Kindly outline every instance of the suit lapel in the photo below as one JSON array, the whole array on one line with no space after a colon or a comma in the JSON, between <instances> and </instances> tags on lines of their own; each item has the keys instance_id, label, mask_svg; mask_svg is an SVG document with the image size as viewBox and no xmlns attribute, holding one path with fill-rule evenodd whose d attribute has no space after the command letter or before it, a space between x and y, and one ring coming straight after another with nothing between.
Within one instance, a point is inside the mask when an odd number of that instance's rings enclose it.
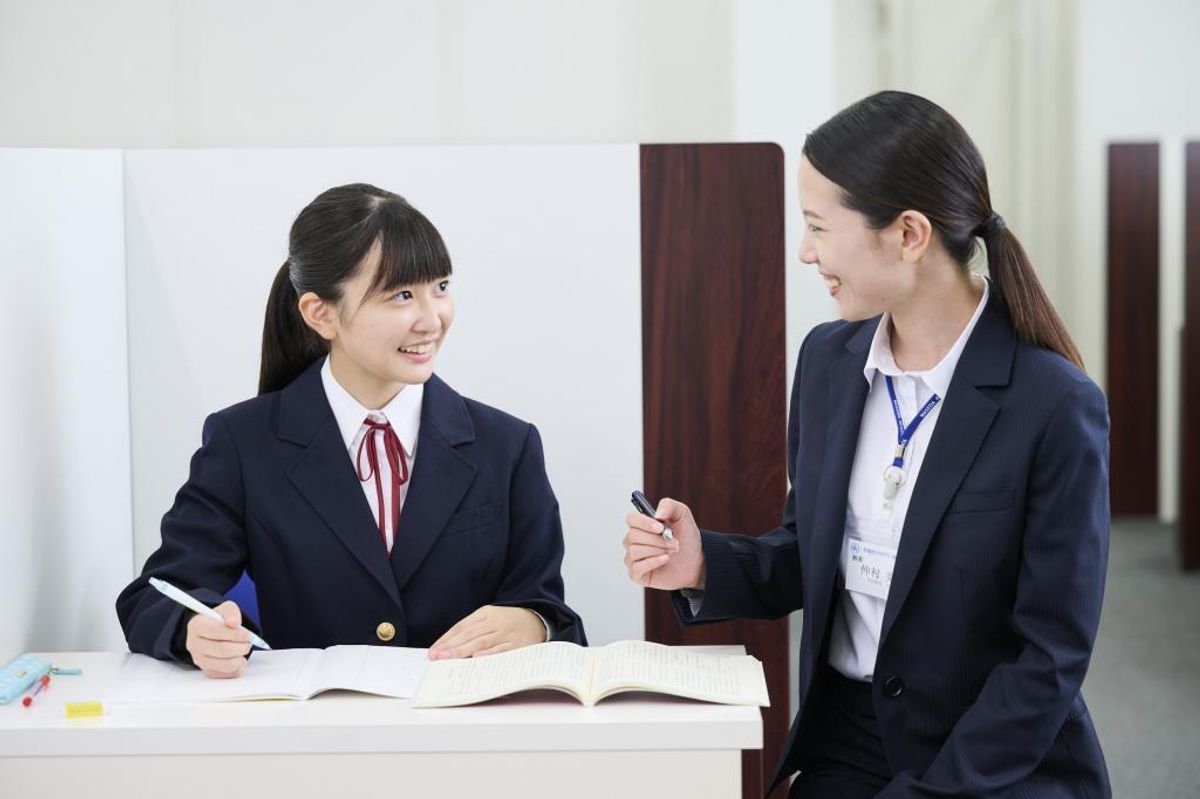
<instances>
[{"instance_id":1,"label":"suit lapel","mask_svg":"<svg viewBox=\"0 0 1200 799\"><path fill-rule=\"evenodd\" d=\"M388 563L386 551L379 535L377 524L370 511L321 383L321 359L283 391L280 402L277 436L304 446L304 450L288 469L287 476L324 523L395 602L399 604L399 592Z\"/></svg>"},{"instance_id":2,"label":"suit lapel","mask_svg":"<svg viewBox=\"0 0 1200 799\"><path fill-rule=\"evenodd\" d=\"M475 477L477 468L461 449L475 439L474 428L463 398L434 375L426 385L421 415L421 423L411 482L402 510L391 558L394 585L402 590L431 549L462 500Z\"/></svg>"},{"instance_id":3,"label":"suit lapel","mask_svg":"<svg viewBox=\"0 0 1200 799\"><path fill-rule=\"evenodd\" d=\"M979 389L984 386L1000 386L1008 383L1016 345L1015 331L994 291L964 350L956 368L907 510L883 621L880 642L881 649L912 587L933 535L972 464L998 412L997 403Z\"/></svg>"},{"instance_id":4,"label":"suit lapel","mask_svg":"<svg viewBox=\"0 0 1200 799\"><path fill-rule=\"evenodd\" d=\"M863 375L866 354L879 320L869 320L861 325L857 333L848 340L845 353L830 367L826 439L818 486L815 496L812 527L814 563L808 573L815 581L815 591L810 595L813 630L824 630L834 592L834 583L838 570L838 560L844 535L849 483L860 430L863 410L869 387Z\"/></svg>"}]
</instances>

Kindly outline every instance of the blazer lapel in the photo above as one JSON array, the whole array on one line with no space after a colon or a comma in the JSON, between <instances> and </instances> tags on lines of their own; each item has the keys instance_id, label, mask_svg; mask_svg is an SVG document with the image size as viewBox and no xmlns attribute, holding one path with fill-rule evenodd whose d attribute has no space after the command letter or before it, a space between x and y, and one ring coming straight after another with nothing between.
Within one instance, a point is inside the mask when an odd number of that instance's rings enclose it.
<instances>
[{"instance_id":1,"label":"blazer lapel","mask_svg":"<svg viewBox=\"0 0 1200 799\"><path fill-rule=\"evenodd\" d=\"M829 380L827 425L823 459L815 499L812 527L812 554L814 561L807 573L814 581L814 591L807 596L812 605L805 611L812 614L812 628L819 637L826 626L838 570L837 562L844 536L849 485L868 388L863 372L867 352L877 324L877 319L864 322L856 334L847 341L845 354L831 366Z\"/></svg>"},{"instance_id":2,"label":"blazer lapel","mask_svg":"<svg viewBox=\"0 0 1200 799\"><path fill-rule=\"evenodd\" d=\"M476 474L476 465L459 449L475 440L474 427L462 397L434 375L426 384L421 415L421 423L410 486L402 510L391 558L394 585L402 590L427 555L465 495Z\"/></svg>"},{"instance_id":3,"label":"blazer lapel","mask_svg":"<svg viewBox=\"0 0 1200 799\"><path fill-rule=\"evenodd\" d=\"M306 447L290 467L286 475L324 523L398 605L400 597L377 526L361 488L321 383L320 360L283 391L280 401L277 436Z\"/></svg>"},{"instance_id":4,"label":"blazer lapel","mask_svg":"<svg viewBox=\"0 0 1200 799\"><path fill-rule=\"evenodd\" d=\"M933 535L974 460L998 412L998 406L979 387L1007 385L1017 344L1015 332L1002 305L993 293L960 357L909 504L882 624L881 648L912 587Z\"/></svg>"}]
</instances>

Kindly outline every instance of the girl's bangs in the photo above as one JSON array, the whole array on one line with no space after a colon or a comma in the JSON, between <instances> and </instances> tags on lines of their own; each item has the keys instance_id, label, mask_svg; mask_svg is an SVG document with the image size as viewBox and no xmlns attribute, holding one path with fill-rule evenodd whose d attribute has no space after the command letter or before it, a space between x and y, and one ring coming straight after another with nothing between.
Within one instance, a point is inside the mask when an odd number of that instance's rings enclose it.
<instances>
[{"instance_id":1,"label":"girl's bangs","mask_svg":"<svg viewBox=\"0 0 1200 799\"><path fill-rule=\"evenodd\" d=\"M430 221L410 206L406 206L407 213L390 213L385 215L376 237L380 255L370 293L386 293L403 287L433 282L450 276L452 269L451 261L441 236Z\"/></svg>"}]
</instances>

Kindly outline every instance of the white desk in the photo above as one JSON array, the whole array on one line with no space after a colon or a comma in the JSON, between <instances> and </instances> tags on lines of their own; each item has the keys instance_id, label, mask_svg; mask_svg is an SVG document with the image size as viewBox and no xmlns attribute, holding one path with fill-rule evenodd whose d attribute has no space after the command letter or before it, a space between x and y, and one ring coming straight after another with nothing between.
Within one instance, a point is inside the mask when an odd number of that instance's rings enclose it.
<instances>
[{"instance_id":1,"label":"white desk","mask_svg":"<svg viewBox=\"0 0 1200 799\"><path fill-rule=\"evenodd\" d=\"M56 653L44 656L57 665L83 667L83 676L57 676L29 709L18 700L0 707L0 797L138 797L156 790L174 799L235 794L240 796L332 799L376 797L629 797L644 796L739 797L741 789L741 750L762 748L761 714L759 708L712 705L643 694L613 697L590 709L554 692L528 694L461 709L413 709L410 701L331 691L311 700L163 705L106 704L106 715L93 719L65 719L65 701L105 699L128 655L120 653ZM740 653L741 647L704 648Z\"/></svg>"}]
</instances>

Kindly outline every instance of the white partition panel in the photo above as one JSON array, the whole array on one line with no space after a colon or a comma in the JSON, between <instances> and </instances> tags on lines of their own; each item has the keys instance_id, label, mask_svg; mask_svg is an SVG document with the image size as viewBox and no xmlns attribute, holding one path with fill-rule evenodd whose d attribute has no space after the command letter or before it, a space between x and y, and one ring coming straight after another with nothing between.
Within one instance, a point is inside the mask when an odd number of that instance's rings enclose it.
<instances>
[{"instance_id":1,"label":"white partition panel","mask_svg":"<svg viewBox=\"0 0 1200 799\"><path fill-rule=\"evenodd\" d=\"M0 283L6 293L0 328L6 351L0 406L0 544L5 575L0 580L0 663L22 650L75 650L124 648L114 609L115 596L132 575L131 495L121 152L0 149Z\"/></svg>"},{"instance_id":2,"label":"white partition panel","mask_svg":"<svg viewBox=\"0 0 1200 799\"><path fill-rule=\"evenodd\" d=\"M457 318L437 370L458 391L536 423L543 435L549 474L561 504L567 547L564 575L568 601L581 613L593 643L643 636L642 593L623 574L620 541L629 492L642 480L640 229L637 145L614 146L137 151L125 153L136 561L139 567L158 542L158 522L184 478L205 414L255 394L263 313L269 284L285 257L288 228L298 211L325 187L367 181L404 195L440 228L454 263Z\"/></svg>"}]
</instances>

